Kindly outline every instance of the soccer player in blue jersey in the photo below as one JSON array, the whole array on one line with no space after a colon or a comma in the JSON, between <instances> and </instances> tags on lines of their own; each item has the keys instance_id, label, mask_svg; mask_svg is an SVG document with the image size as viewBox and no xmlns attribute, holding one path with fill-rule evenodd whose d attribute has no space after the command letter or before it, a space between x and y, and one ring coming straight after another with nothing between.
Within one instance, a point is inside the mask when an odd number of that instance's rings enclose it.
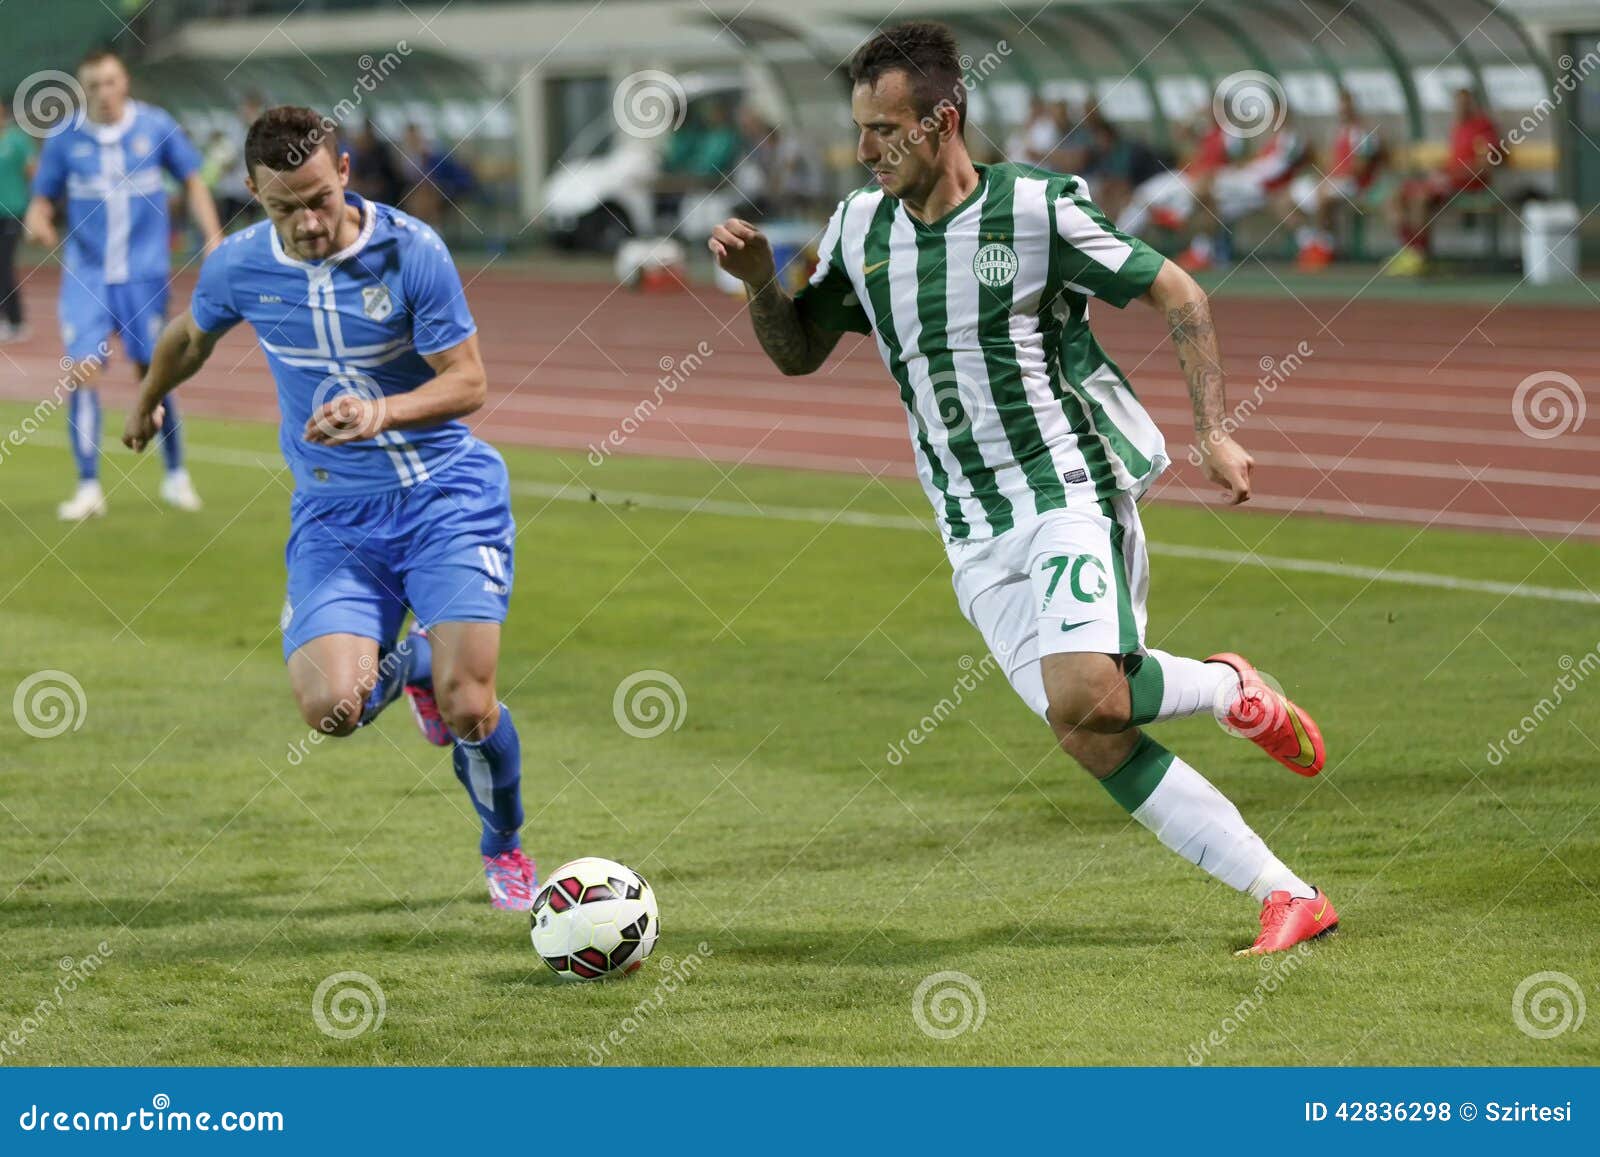
<instances>
[{"instance_id":1,"label":"soccer player in blue jersey","mask_svg":"<svg viewBox=\"0 0 1600 1157\"><path fill-rule=\"evenodd\" d=\"M305 107L268 109L250 128L246 142L247 184L270 220L233 235L205 261L188 311L163 330L123 440L137 451L159 436L167 394L201 369L222 334L242 320L253 326L274 376L281 414L280 447L296 481L287 551L288 591L280 623L291 686L305 722L327 735L348 736L405 690L426 739L453 748L454 767L482 821L480 852L494 907L526 911L536 886L536 868L521 850L520 742L508 708L498 702L495 685L501 630L513 581L513 525L506 468L498 452L473 437L460 419L481 407L487 388L476 332L457 270L440 238L421 221L347 191L350 158L337 150L331 123ZM395 642L408 608L419 625Z\"/></svg>"},{"instance_id":2,"label":"soccer player in blue jersey","mask_svg":"<svg viewBox=\"0 0 1600 1157\"><path fill-rule=\"evenodd\" d=\"M142 377L165 318L168 291L170 230L164 174L183 184L191 216L204 236L208 253L223 236L211 195L199 174L200 157L178 124L162 109L129 99L129 76L121 60L111 51L97 51L84 58L77 72L88 106L67 128L44 141L25 220L29 234L53 250L60 245L53 202L65 194L67 226L58 311L60 330L74 388L68 415L70 439L79 481L75 495L57 508L60 518L73 522L106 513L106 501L99 480L100 400L91 384L105 364L113 332ZM160 496L172 506L197 511L201 502L184 467L178 413L169 401L161 441L166 470Z\"/></svg>"}]
</instances>

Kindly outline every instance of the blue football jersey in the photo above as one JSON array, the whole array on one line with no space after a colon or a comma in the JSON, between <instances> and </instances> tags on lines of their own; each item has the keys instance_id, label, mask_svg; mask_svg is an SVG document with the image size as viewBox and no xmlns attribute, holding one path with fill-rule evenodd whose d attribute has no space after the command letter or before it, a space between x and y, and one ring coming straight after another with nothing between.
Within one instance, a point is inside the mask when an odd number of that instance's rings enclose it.
<instances>
[{"instance_id":1,"label":"blue football jersey","mask_svg":"<svg viewBox=\"0 0 1600 1157\"><path fill-rule=\"evenodd\" d=\"M475 444L463 422L381 433L378 437L329 447L305 441L305 425L325 404L346 392L371 399L409 392L436 376L423 356L451 349L476 332L457 270L444 244L431 228L396 209L346 193L346 200L361 212L361 232L348 248L316 263L288 256L275 229L265 221L231 236L205 260L189 309L197 325L207 332L219 332L242 320L252 324L276 382L281 419L280 444L301 496L345 497L411 487L429 479Z\"/></svg>"},{"instance_id":2,"label":"blue football jersey","mask_svg":"<svg viewBox=\"0 0 1600 1157\"><path fill-rule=\"evenodd\" d=\"M67 196L65 262L79 279L116 285L144 278L165 278L169 272L169 215L164 173L182 182L199 170L201 159L182 129L164 109L130 100L119 123L105 126L83 118L43 143L33 187L34 194L53 200Z\"/></svg>"}]
</instances>

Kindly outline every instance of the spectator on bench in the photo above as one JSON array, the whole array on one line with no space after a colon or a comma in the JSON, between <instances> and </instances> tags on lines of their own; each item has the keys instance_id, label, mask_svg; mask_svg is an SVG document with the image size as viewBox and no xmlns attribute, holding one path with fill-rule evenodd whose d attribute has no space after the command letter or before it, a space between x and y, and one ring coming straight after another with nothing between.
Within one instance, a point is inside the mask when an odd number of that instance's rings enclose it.
<instances>
[{"instance_id":1,"label":"spectator on bench","mask_svg":"<svg viewBox=\"0 0 1600 1157\"><path fill-rule=\"evenodd\" d=\"M1385 151L1379 128L1364 123L1349 92L1341 88L1338 94L1338 120L1328 149L1326 173L1305 172L1295 177L1289 186L1289 195L1300 224L1296 232L1298 251L1297 267L1312 272L1326 268L1336 257L1335 216L1341 202L1358 207L1355 200L1367 191L1382 166Z\"/></svg>"},{"instance_id":2,"label":"spectator on bench","mask_svg":"<svg viewBox=\"0 0 1600 1157\"><path fill-rule=\"evenodd\" d=\"M1489 189L1493 168L1504 161L1504 150L1496 127L1470 89L1462 88L1455 94L1455 119L1450 138L1450 155L1443 168L1403 182L1391 203L1391 213L1402 248L1384 271L1392 276L1417 276L1427 272L1429 228L1433 219L1459 194Z\"/></svg>"}]
</instances>

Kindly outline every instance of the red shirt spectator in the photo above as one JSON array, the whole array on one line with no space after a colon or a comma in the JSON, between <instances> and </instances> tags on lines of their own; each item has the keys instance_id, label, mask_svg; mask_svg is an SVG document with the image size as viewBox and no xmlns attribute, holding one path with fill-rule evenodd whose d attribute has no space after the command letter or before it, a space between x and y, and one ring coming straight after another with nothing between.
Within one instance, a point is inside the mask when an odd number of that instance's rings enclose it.
<instances>
[{"instance_id":1,"label":"red shirt spectator","mask_svg":"<svg viewBox=\"0 0 1600 1157\"><path fill-rule=\"evenodd\" d=\"M1483 188L1488 186L1487 174L1490 167L1486 157L1497 145L1499 134L1494 122L1483 112L1475 108L1472 112L1457 121L1452 130L1450 143L1451 157L1448 171L1461 189Z\"/></svg>"}]
</instances>

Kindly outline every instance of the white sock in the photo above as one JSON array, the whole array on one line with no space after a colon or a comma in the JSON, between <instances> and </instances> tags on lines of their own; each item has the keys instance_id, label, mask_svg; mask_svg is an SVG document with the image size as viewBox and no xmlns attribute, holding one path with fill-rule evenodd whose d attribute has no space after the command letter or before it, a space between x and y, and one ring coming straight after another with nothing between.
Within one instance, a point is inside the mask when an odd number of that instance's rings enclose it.
<instances>
[{"instance_id":1,"label":"white sock","mask_svg":"<svg viewBox=\"0 0 1600 1157\"><path fill-rule=\"evenodd\" d=\"M1316 889L1297 876L1274 855L1269 854L1268 861L1247 889L1258 902L1264 902L1273 891L1285 891L1296 897L1310 898L1316 894Z\"/></svg>"},{"instance_id":2,"label":"white sock","mask_svg":"<svg viewBox=\"0 0 1600 1157\"><path fill-rule=\"evenodd\" d=\"M1236 806L1198 772L1145 735L1123 766L1102 782L1139 823L1151 831L1163 845L1227 885L1261 900L1278 889L1309 898L1315 891L1286 868L1245 821Z\"/></svg>"},{"instance_id":3,"label":"white sock","mask_svg":"<svg viewBox=\"0 0 1600 1157\"><path fill-rule=\"evenodd\" d=\"M1237 673L1226 664L1206 662L1172 655L1157 649L1140 656L1138 664L1129 675L1131 711L1131 723L1141 725L1214 712L1225 705L1227 692L1236 692L1239 686Z\"/></svg>"}]
</instances>

